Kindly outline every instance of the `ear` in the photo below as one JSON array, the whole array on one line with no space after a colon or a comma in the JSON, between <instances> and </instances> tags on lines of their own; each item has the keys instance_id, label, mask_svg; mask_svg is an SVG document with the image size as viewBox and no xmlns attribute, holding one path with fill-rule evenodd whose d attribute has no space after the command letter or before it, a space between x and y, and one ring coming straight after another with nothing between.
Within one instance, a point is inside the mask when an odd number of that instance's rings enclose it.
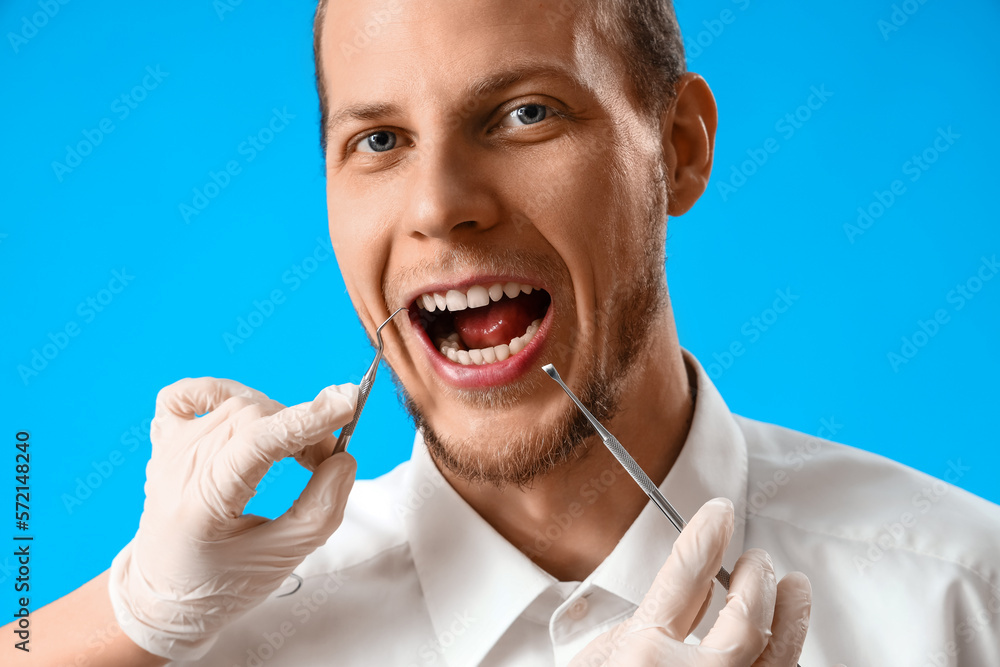
<instances>
[{"instance_id":1,"label":"ear","mask_svg":"<svg viewBox=\"0 0 1000 667\"><path fill-rule=\"evenodd\" d=\"M663 155L672 194L668 207L668 216L679 216L688 211L706 190L713 162L715 134L717 127L717 109L714 97L706 81L698 74L687 72L681 76L675 87L676 95L673 102L665 113L661 124Z\"/></svg>"}]
</instances>

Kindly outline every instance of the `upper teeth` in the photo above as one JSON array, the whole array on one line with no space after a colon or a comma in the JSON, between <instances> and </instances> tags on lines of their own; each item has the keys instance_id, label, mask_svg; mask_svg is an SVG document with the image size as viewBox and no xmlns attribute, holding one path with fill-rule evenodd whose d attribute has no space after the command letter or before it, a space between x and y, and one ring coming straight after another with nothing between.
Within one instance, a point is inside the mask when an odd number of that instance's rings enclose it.
<instances>
[{"instance_id":1,"label":"upper teeth","mask_svg":"<svg viewBox=\"0 0 1000 667\"><path fill-rule=\"evenodd\" d=\"M506 294L510 299L521 293L530 294L535 288L529 285L513 282L497 283L488 286L480 285L471 286L464 291L452 289L443 294L437 292L424 294L417 298L416 302L418 306L430 312L437 310L461 311L470 308L476 308L488 305L492 301L498 301Z\"/></svg>"}]
</instances>

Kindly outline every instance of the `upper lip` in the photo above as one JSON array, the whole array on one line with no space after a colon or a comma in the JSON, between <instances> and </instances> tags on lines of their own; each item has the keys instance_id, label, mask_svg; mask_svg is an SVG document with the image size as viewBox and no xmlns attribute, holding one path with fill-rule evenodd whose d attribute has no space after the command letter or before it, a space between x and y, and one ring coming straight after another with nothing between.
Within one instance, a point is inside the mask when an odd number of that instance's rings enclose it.
<instances>
[{"instance_id":1,"label":"upper lip","mask_svg":"<svg viewBox=\"0 0 1000 667\"><path fill-rule=\"evenodd\" d=\"M464 291L473 286L478 285L489 286L495 283L517 282L548 291L547 287L539 278L520 275L504 274L483 274L445 281L430 283L407 293L403 305L409 307L413 306L417 298L424 294L436 293L445 294L449 289Z\"/></svg>"}]
</instances>

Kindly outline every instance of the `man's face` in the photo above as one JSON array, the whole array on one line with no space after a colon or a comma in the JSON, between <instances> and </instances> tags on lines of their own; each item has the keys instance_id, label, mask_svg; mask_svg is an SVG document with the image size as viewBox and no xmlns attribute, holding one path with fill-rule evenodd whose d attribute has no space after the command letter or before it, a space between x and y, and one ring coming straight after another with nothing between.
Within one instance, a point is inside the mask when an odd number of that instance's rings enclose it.
<instances>
[{"instance_id":1,"label":"man's face","mask_svg":"<svg viewBox=\"0 0 1000 667\"><path fill-rule=\"evenodd\" d=\"M386 358L397 376L435 457L461 476L482 481L523 483L573 453L585 432L574 407L539 368L550 361L602 420L613 416L618 394L643 346L652 319L667 302L663 263L666 206L660 133L634 109L620 63L591 37L580 10L569 16L560 13L559 1L416 0L331 1L325 21L321 53L331 122L327 135L327 190L331 239L353 304L369 332L400 305L409 307L409 320L400 315L386 335ZM367 105L367 113L340 116L342 109Z\"/></svg>"}]
</instances>

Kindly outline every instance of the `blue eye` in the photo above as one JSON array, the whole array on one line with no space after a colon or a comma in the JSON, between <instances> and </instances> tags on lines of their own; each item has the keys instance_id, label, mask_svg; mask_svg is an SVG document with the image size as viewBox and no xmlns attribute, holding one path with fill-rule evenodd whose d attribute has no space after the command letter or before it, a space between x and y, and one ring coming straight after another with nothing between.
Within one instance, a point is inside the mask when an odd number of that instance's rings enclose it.
<instances>
[{"instance_id":1,"label":"blue eye","mask_svg":"<svg viewBox=\"0 0 1000 667\"><path fill-rule=\"evenodd\" d=\"M500 123L502 127L516 127L536 124L548 118L550 110L559 115L563 115L550 106L536 103L530 103L519 107L504 116ZM397 145L397 134L389 130L379 130L365 136L354 145L354 150L358 152L379 153L389 152Z\"/></svg>"},{"instance_id":2,"label":"blue eye","mask_svg":"<svg viewBox=\"0 0 1000 667\"><path fill-rule=\"evenodd\" d=\"M547 117L548 106L540 104L525 104L506 115L502 123L509 119L513 119L517 121L522 125L526 125L535 124L543 120ZM510 125L505 126L510 127Z\"/></svg>"},{"instance_id":3,"label":"blue eye","mask_svg":"<svg viewBox=\"0 0 1000 667\"><path fill-rule=\"evenodd\" d=\"M377 153L391 150L396 144L396 134L386 130L382 130L377 132L370 134L357 144L356 149L360 152L373 152Z\"/></svg>"}]
</instances>

